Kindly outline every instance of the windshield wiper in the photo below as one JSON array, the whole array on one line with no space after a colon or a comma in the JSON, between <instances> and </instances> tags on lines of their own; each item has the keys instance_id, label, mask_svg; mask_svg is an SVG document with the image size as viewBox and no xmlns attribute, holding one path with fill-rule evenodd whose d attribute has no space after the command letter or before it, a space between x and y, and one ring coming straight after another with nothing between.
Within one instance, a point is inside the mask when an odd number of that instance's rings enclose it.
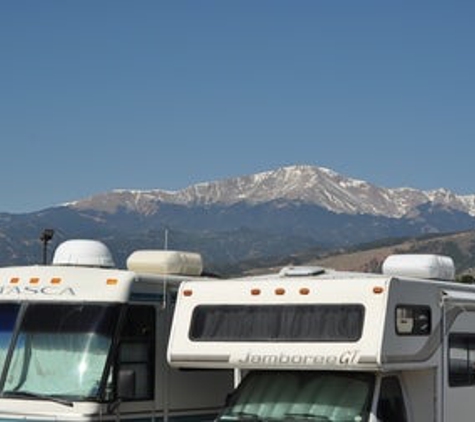
<instances>
[{"instance_id":1,"label":"windshield wiper","mask_svg":"<svg viewBox=\"0 0 475 422\"><path fill-rule=\"evenodd\" d=\"M287 413L286 412L284 421L330 421L332 420L328 417L323 415L319 415L308 413Z\"/></svg>"},{"instance_id":2,"label":"windshield wiper","mask_svg":"<svg viewBox=\"0 0 475 422\"><path fill-rule=\"evenodd\" d=\"M222 415L221 417L216 420L219 421L248 421L257 422L264 421L264 419L261 419L257 414L245 412L233 412L226 415Z\"/></svg>"},{"instance_id":3,"label":"windshield wiper","mask_svg":"<svg viewBox=\"0 0 475 422\"><path fill-rule=\"evenodd\" d=\"M66 399L37 393L25 391L15 391L6 391L3 393L3 397L12 398L31 398L50 401L69 407L73 407L73 402Z\"/></svg>"}]
</instances>

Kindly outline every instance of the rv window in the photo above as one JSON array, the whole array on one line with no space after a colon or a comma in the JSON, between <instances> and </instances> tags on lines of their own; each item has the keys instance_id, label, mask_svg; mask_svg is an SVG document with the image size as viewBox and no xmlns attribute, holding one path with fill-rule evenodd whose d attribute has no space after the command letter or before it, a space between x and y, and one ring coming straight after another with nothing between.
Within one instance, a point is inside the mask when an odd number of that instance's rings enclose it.
<instances>
[{"instance_id":1,"label":"rv window","mask_svg":"<svg viewBox=\"0 0 475 422\"><path fill-rule=\"evenodd\" d=\"M357 342L361 337L364 320L364 306L355 304L322 304L318 305L205 305L196 307L193 313L189 336L192 341L239 341L254 342L260 341L305 342L316 341L327 342Z\"/></svg>"},{"instance_id":2,"label":"rv window","mask_svg":"<svg viewBox=\"0 0 475 422\"><path fill-rule=\"evenodd\" d=\"M396 331L398 335L410 335L414 336L419 335L429 335L431 331L431 311L429 306L409 305L399 305L396 309Z\"/></svg>"},{"instance_id":3,"label":"rv window","mask_svg":"<svg viewBox=\"0 0 475 422\"><path fill-rule=\"evenodd\" d=\"M120 338L119 351L119 357L117 379L123 382L124 379L128 379L127 386L127 392L122 391L118 391L120 398L124 400L147 400L153 398L154 375L155 371L154 365L155 345L155 311L152 306L129 306L126 313L125 321Z\"/></svg>"},{"instance_id":4,"label":"rv window","mask_svg":"<svg viewBox=\"0 0 475 422\"><path fill-rule=\"evenodd\" d=\"M454 387L467 386L475 384L475 334L458 334L450 334L449 339L449 386Z\"/></svg>"},{"instance_id":5,"label":"rv window","mask_svg":"<svg viewBox=\"0 0 475 422\"><path fill-rule=\"evenodd\" d=\"M407 422L407 417L404 402L402 391L398 378L394 376L384 377L382 381L377 413L378 420L382 422Z\"/></svg>"}]
</instances>

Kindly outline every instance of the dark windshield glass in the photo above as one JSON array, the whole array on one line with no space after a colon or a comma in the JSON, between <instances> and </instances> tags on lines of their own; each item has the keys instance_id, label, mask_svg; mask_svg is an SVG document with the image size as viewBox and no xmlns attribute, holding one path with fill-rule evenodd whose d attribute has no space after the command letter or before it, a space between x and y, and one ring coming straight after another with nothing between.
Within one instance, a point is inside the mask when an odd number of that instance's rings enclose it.
<instances>
[{"instance_id":1,"label":"dark windshield glass","mask_svg":"<svg viewBox=\"0 0 475 422\"><path fill-rule=\"evenodd\" d=\"M243 381L232 398L230 404L219 417L217 421L294 421L361 422L368 421L369 411L373 394L374 384L374 375L369 373L352 372L288 371L256 371L250 373Z\"/></svg>"},{"instance_id":2,"label":"dark windshield glass","mask_svg":"<svg viewBox=\"0 0 475 422\"><path fill-rule=\"evenodd\" d=\"M112 342L112 337L119 310L118 306L105 305L63 304L29 304L26 308L13 351L3 389L4 395L24 393L66 397L77 399L93 398L97 397L107 358Z\"/></svg>"},{"instance_id":3,"label":"dark windshield glass","mask_svg":"<svg viewBox=\"0 0 475 422\"><path fill-rule=\"evenodd\" d=\"M361 336L364 320L364 306L355 304L320 304L318 305L210 305L198 306L194 311L189 335L191 340L196 341L290 341L297 342L326 341L357 341Z\"/></svg>"},{"instance_id":4,"label":"dark windshield glass","mask_svg":"<svg viewBox=\"0 0 475 422\"><path fill-rule=\"evenodd\" d=\"M10 344L13 332L20 307L16 304L5 304L0 304L0 373L2 371Z\"/></svg>"}]
</instances>

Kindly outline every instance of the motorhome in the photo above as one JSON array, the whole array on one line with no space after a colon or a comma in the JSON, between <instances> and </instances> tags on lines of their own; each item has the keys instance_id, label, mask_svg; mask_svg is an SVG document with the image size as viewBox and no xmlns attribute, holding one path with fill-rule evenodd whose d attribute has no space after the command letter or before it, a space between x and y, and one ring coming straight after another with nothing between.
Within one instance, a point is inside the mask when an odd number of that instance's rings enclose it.
<instances>
[{"instance_id":1,"label":"motorhome","mask_svg":"<svg viewBox=\"0 0 475 422\"><path fill-rule=\"evenodd\" d=\"M216 421L222 422L245 421L413 422L467 422L475 419L475 287L454 282L454 263L450 257L433 255L392 255L384 261L381 274L340 272L317 267L287 267L277 274L208 283L193 281L183 283L178 294L176 318L173 322L167 360L175 367L214 368L234 369L236 387Z\"/></svg>"},{"instance_id":2,"label":"motorhome","mask_svg":"<svg viewBox=\"0 0 475 422\"><path fill-rule=\"evenodd\" d=\"M183 280L201 278L202 262L198 254L170 251L134 251L127 260L127 269L116 269L109 249L101 242L80 239L67 241L59 245L55 252L52 264L0 268L0 422L26 421L211 421L232 385L232 371L181 371L170 368L166 361L166 349L178 286Z\"/></svg>"}]
</instances>

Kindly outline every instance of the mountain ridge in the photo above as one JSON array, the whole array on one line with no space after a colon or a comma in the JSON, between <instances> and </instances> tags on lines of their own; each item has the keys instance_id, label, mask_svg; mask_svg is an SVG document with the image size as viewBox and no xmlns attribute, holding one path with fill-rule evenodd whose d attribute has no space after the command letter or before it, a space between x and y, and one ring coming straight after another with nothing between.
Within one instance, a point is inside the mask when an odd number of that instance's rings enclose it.
<instances>
[{"instance_id":1,"label":"mountain ridge","mask_svg":"<svg viewBox=\"0 0 475 422\"><path fill-rule=\"evenodd\" d=\"M386 189L361 180L349 178L327 168L301 165L279 168L275 170L211 182L199 183L178 191L118 189L57 206L26 214L0 214L0 265L38 263L40 248L39 235L46 228L54 229L56 234L50 246L52 251L61 241L73 238L92 238L104 241L112 250L119 267L124 267L127 256L136 249L162 249L165 231L168 235L170 249L188 250L201 253L210 270L228 274L246 261L256 262L267 259L285 259L305 250L322 252L390 238L410 237L475 229L475 195L459 196L445 189L425 192L410 188Z\"/></svg>"},{"instance_id":2,"label":"mountain ridge","mask_svg":"<svg viewBox=\"0 0 475 422\"><path fill-rule=\"evenodd\" d=\"M63 205L77 209L93 209L105 212L116 212L119 207L146 215L155 214L162 203L186 206L209 206L213 205L230 206L242 202L252 205L256 205L277 200L294 201L320 206L332 212L356 215L361 214L399 218L410 215L422 204L431 203L467 213L471 216L475 216L475 195L458 195L444 188L427 191L407 187L395 188L383 188L362 180L344 176L328 168L305 165L294 165L249 175L208 182L201 182L177 191L170 191L158 189L148 190L137 190L117 189Z\"/></svg>"}]
</instances>

